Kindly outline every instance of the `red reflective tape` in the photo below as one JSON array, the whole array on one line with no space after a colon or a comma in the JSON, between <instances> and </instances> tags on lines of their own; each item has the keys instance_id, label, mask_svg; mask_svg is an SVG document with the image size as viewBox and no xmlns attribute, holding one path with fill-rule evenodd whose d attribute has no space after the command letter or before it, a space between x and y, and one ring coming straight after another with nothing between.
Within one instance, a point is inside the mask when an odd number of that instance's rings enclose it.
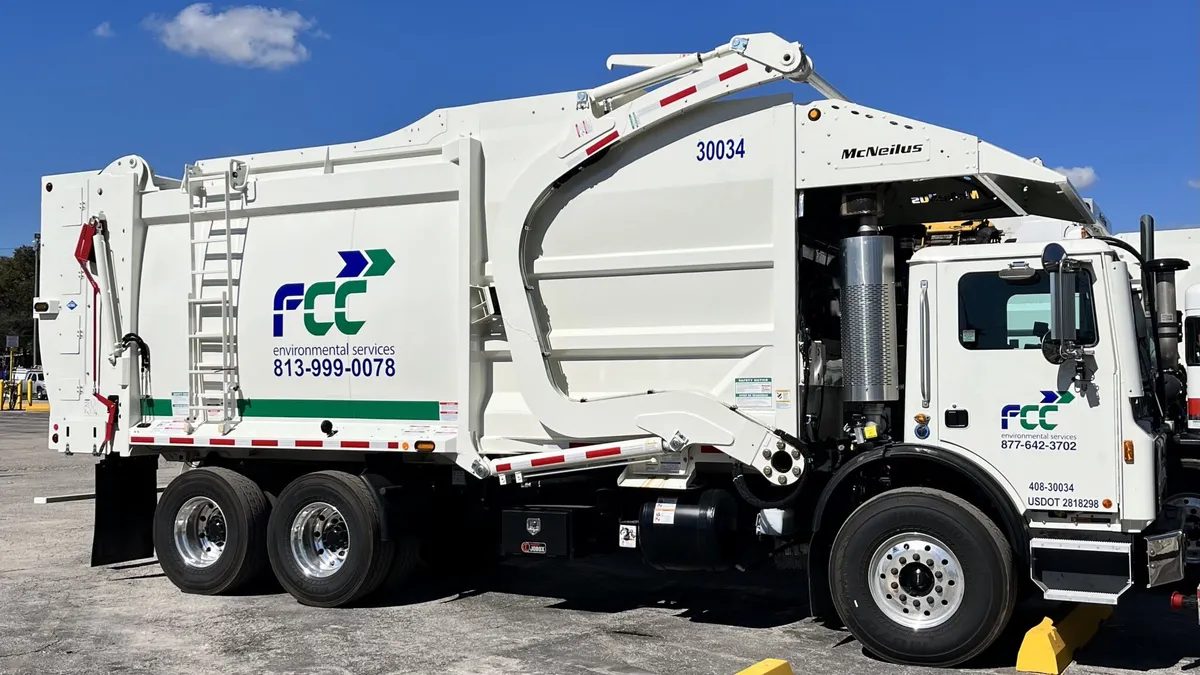
<instances>
[{"instance_id":1,"label":"red reflective tape","mask_svg":"<svg viewBox=\"0 0 1200 675\"><path fill-rule=\"evenodd\" d=\"M235 439L227 438L215 438L210 440L210 445L227 446L232 446L236 444Z\"/></svg>"},{"instance_id":2,"label":"red reflective tape","mask_svg":"<svg viewBox=\"0 0 1200 675\"><path fill-rule=\"evenodd\" d=\"M339 445L343 448L350 448L363 449L370 448L370 441L341 441Z\"/></svg>"},{"instance_id":3,"label":"red reflective tape","mask_svg":"<svg viewBox=\"0 0 1200 675\"><path fill-rule=\"evenodd\" d=\"M504 463L496 465L495 470L498 472L506 472L511 471L512 467L510 463Z\"/></svg>"},{"instance_id":4,"label":"red reflective tape","mask_svg":"<svg viewBox=\"0 0 1200 675\"><path fill-rule=\"evenodd\" d=\"M295 440L295 447L324 447L324 442L320 440Z\"/></svg>"},{"instance_id":5,"label":"red reflective tape","mask_svg":"<svg viewBox=\"0 0 1200 675\"><path fill-rule=\"evenodd\" d=\"M721 451L716 448L712 446L701 446L701 454L721 454Z\"/></svg>"},{"instance_id":6,"label":"red reflective tape","mask_svg":"<svg viewBox=\"0 0 1200 675\"><path fill-rule=\"evenodd\" d=\"M538 458L531 460L531 467L535 467L566 462L563 454L554 456Z\"/></svg>"},{"instance_id":7,"label":"red reflective tape","mask_svg":"<svg viewBox=\"0 0 1200 675\"><path fill-rule=\"evenodd\" d=\"M279 444L279 440L267 439L252 439L249 444L253 447L277 447Z\"/></svg>"},{"instance_id":8,"label":"red reflective tape","mask_svg":"<svg viewBox=\"0 0 1200 675\"><path fill-rule=\"evenodd\" d=\"M195 439L190 437L172 437L168 439L170 444L184 444L191 445L195 443Z\"/></svg>"},{"instance_id":9,"label":"red reflective tape","mask_svg":"<svg viewBox=\"0 0 1200 675\"><path fill-rule=\"evenodd\" d=\"M153 444L155 441L153 437L141 436L134 436L130 438L130 443L141 444Z\"/></svg>"},{"instance_id":10,"label":"red reflective tape","mask_svg":"<svg viewBox=\"0 0 1200 675\"><path fill-rule=\"evenodd\" d=\"M621 447L613 447L609 448L585 451L585 458L589 459L607 457L619 455L621 452Z\"/></svg>"},{"instance_id":11,"label":"red reflective tape","mask_svg":"<svg viewBox=\"0 0 1200 675\"><path fill-rule=\"evenodd\" d=\"M395 441L389 441L387 444L388 449L399 449L399 442Z\"/></svg>"},{"instance_id":12,"label":"red reflective tape","mask_svg":"<svg viewBox=\"0 0 1200 675\"><path fill-rule=\"evenodd\" d=\"M697 87L694 85L689 87L664 98L660 100L660 107L665 107L670 104L697 93Z\"/></svg>"},{"instance_id":13,"label":"red reflective tape","mask_svg":"<svg viewBox=\"0 0 1200 675\"><path fill-rule=\"evenodd\" d=\"M724 81L737 75L748 71L748 64L744 63L720 74L719 77L719 81Z\"/></svg>"},{"instance_id":14,"label":"red reflective tape","mask_svg":"<svg viewBox=\"0 0 1200 675\"><path fill-rule=\"evenodd\" d=\"M1187 411L1189 419L1200 419L1200 398L1189 398Z\"/></svg>"},{"instance_id":15,"label":"red reflective tape","mask_svg":"<svg viewBox=\"0 0 1200 675\"><path fill-rule=\"evenodd\" d=\"M619 136L619 131L614 130L595 143L586 148L586 154L590 156L618 138Z\"/></svg>"}]
</instances>

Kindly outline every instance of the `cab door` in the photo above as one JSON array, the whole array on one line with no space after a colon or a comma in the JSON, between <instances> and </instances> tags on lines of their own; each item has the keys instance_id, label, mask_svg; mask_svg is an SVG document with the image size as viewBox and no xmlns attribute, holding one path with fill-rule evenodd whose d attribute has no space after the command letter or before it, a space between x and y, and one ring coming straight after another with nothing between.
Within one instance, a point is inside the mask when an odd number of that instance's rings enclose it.
<instances>
[{"instance_id":1,"label":"cab door","mask_svg":"<svg viewBox=\"0 0 1200 675\"><path fill-rule=\"evenodd\" d=\"M1105 303L1106 276L1095 269L1100 257L1084 258L1075 286L1076 341L1087 350L1082 363L1088 380L1076 383L1077 361L1054 365L1042 354L1041 341L1051 326L1050 278L1038 259L957 261L940 264L937 274L938 339L937 398L938 439L992 466L1019 493L1026 511L1117 511L1119 494L1117 464L1119 431L1117 373Z\"/></svg>"}]
</instances>

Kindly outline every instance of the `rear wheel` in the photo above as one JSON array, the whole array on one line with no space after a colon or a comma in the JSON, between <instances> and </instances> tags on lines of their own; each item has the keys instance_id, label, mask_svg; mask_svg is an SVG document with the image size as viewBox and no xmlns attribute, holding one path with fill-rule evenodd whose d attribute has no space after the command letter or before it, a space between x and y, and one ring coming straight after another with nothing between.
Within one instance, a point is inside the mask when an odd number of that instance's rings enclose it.
<instances>
[{"instance_id":1,"label":"rear wheel","mask_svg":"<svg viewBox=\"0 0 1200 675\"><path fill-rule=\"evenodd\" d=\"M1010 545L993 522L976 507L950 493L926 488L905 488L888 491L867 501L851 514L835 537L829 568L832 597L842 620L864 647L883 658L900 663L945 666L957 665L973 658L990 646L1006 627L1014 607L1017 590Z\"/></svg>"},{"instance_id":2,"label":"rear wheel","mask_svg":"<svg viewBox=\"0 0 1200 675\"><path fill-rule=\"evenodd\" d=\"M393 544L382 540L382 516L378 503L364 482L348 473L337 471L320 471L300 477L283 490L272 513L268 529L268 549L271 566L280 584L302 604L323 607L333 607L349 604L371 593L379 587L390 568L394 553Z\"/></svg>"},{"instance_id":3,"label":"rear wheel","mask_svg":"<svg viewBox=\"0 0 1200 675\"><path fill-rule=\"evenodd\" d=\"M168 579L185 592L210 595L232 592L257 576L267 566L266 541L269 506L261 489L250 479L230 469L219 467L206 467L183 472L168 485L157 505L154 526L154 544L160 565Z\"/></svg>"}]
</instances>

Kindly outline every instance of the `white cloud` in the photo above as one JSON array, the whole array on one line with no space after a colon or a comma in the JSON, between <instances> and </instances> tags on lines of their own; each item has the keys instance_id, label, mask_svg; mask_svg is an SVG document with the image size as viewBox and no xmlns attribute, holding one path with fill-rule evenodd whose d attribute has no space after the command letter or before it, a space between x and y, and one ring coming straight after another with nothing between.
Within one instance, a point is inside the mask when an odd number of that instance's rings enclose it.
<instances>
[{"instance_id":1,"label":"white cloud","mask_svg":"<svg viewBox=\"0 0 1200 675\"><path fill-rule=\"evenodd\" d=\"M1055 167L1054 171L1058 172L1066 176L1076 189L1084 189L1094 184L1097 180L1097 175L1093 167L1086 166L1084 167Z\"/></svg>"},{"instance_id":2,"label":"white cloud","mask_svg":"<svg viewBox=\"0 0 1200 675\"><path fill-rule=\"evenodd\" d=\"M193 3L169 20L155 14L143 20L143 26L155 33L167 48L186 55L210 58L215 61L249 67L276 70L285 68L307 60L310 55L308 48L300 42L301 35L326 36L315 32L315 22L294 11L250 5L234 7L214 14L211 3Z\"/></svg>"},{"instance_id":3,"label":"white cloud","mask_svg":"<svg viewBox=\"0 0 1200 675\"><path fill-rule=\"evenodd\" d=\"M1187 181L1188 186L1194 188L1200 189L1200 179L1191 180Z\"/></svg>"},{"instance_id":4,"label":"white cloud","mask_svg":"<svg viewBox=\"0 0 1200 675\"><path fill-rule=\"evenodd\" d=\"M114 37L115 33L109 21L104 21L92 30L92 34L97 37L106 38Z\"/></svg>"}]
</instances>

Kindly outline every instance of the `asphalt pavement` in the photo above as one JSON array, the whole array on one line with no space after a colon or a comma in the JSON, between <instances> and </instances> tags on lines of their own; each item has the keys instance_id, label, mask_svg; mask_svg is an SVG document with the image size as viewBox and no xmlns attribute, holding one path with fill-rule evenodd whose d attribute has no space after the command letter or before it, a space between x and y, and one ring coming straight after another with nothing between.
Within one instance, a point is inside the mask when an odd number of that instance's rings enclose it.
<instances>
[{"instance_id":1,"label":"asphalt pavement","mask_svg":"<svg viewBox=\"0 0 1200 675\"><path fill-rule=\"evenodd\" d=\"M659 575L639 567L613 568L596 561L505 563L483 577L425 580L400 596L385 598L370 606L326 610L304 607L276 588L231 598L185 595L173 587L153 560L90 568L92 501L34 505L33 497L92 491L92 456L63 456L46 449L46 414L0 412L0 607L0 673L416 673L559 675L731 675L767 656L789 660L797 674L934 673L946 671L895 666L874 660L844 631L828 629L806 617L802 577L783 577L752 585L735 574L720 576ZM1200 668L1200 628L1193 617L1165 612L1163 593L1133 596L1077 656L1074 674L1178 673ZM1025 608L1001 643L965 671L980 673L1011 673L1022 633L1041 618L1035 608ZM178 473L178 467L162 463L160 485Z\"/></svg>"}]
</instances>

